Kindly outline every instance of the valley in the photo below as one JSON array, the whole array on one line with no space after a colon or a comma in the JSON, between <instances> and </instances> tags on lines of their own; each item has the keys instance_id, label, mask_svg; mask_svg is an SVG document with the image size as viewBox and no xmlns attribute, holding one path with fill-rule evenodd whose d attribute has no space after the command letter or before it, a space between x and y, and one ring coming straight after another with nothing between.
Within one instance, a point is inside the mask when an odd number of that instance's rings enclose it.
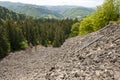
<instances>
[{"instance_id":1,"label":"valley","mask_svg":"<svg viewBox=\"0 0 120 80\"><path fill-rule=\"evenodd\" d=\"M28 4L18 3L4 2L0 2L0 6L2 6L8 8L8 9L18 13L20 14L24 14L28 16L31 16L35 18L48 18L52 19L50 18L63 19L69 18L73 19L71 18L75 19L76 18L81 19L86 16L90 14L96 10L92 8L81 7L79 6L41 6Z\"/></svg>"}]
</instances>

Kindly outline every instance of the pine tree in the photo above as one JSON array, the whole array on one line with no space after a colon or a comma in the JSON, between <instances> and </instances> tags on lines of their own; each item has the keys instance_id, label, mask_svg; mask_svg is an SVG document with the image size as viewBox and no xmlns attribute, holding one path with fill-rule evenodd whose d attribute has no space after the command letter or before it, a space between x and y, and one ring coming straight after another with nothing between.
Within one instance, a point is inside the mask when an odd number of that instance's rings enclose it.
<instances>
[{"instance_id":1,"label":"pine tree","mask_svg":"<svg viewBox=\"0 0 120 80\"><path fill-rule=\"evenodd\" d=\"M4 27L0 26L0 59L6 56L7 56L10 51L10 43L9 43L6 31Z\"/></svg>"}]
</instances>

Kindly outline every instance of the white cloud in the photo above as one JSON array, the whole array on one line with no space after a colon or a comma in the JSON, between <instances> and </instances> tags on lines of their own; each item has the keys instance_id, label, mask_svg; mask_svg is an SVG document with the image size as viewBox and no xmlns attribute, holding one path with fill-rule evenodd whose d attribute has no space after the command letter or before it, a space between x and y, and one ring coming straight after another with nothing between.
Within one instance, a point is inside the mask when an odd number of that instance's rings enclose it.
<instances>
[{"instance_id":1,"label":"white cloud","mask_svg":"<svg viewBox=\"0 0 120 80\"><path fill-rule=\"evenodd\" d=\"M83 6L90 7L94 7L98 5L101 5L102 4L104 0L0 0L1 1L5 1L18 2L31 4L44 5L72 5Z\"/></svg>"}]
</instances>

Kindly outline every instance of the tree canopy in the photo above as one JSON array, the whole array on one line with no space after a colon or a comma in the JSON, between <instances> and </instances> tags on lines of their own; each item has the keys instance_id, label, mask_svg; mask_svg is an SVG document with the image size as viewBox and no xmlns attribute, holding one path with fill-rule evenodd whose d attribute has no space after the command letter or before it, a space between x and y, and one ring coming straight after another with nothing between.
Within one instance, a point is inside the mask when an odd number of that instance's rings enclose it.
<instances>
[{"instance_id":1,"label":"tree canopy","mask_svg":"<svg viewBox=\"0 0 120 80\"><path fill-rule=\"evenodd\" d=\"M98 6L96 12L93 13L85 18L80 22L79 33L81 35L89 33L97 30L100 29L106 25L111 21L116 21L120 18L119 14L120 16L120 1L118 0L105 0L103 4L100 6Z\"/></svg>"}]
</instances>

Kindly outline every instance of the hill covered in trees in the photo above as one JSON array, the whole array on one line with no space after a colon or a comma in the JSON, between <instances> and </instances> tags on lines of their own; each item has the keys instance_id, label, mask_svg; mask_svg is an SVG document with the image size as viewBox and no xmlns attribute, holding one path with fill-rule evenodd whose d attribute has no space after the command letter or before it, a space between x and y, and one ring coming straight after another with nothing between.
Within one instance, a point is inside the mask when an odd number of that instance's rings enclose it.
<instances>
[{"instance_id":1,"label":"hill covered in trees","mask_svg":"<svg viewBox=\"0 0 120 80\"><path fill-rule=\"evenodd\" d=\"M14 12L10 10L9 10L6 8L0 6L0 19L7 20L8 19L12 19L16 21L19 20L24 20L24 19L28 17L22 14L17 14Z\"/></svg>"},{"instance_id":2,"label":"hill covered in trees","mask_svg":"<svg viewBox=\"0 0 120 80\"><path fill-rule=\"evenodd\" d=\"M24 49L28 47L29 46L34 46L39 45L48 46L59 47L65 40L65 39L69 37L72 24L73 24L78 21L77 20L67 19L62 20L50 19L34 19L31 17L27 17L24 15L18 14L8 10L8 9L1 7L0 8L1 13L0 16L0 34L0 58L1 58L7 55L10 51L14 51Z\"/></svg>"},{"instance_id":3,"label":"hill covered in trees","mask_svg":"<svg viewBox=\"0 0 120 80\"><path fill-rule=\"evenodd\" d=\"M59 19L63 18L61 19L68 18L77 18L81 19L81 18L86 16L90 14L95 10L91 8L80 7L76 6L41 6L26 4L18 3L4 2L0 2L0 6L6 7L7 8L15 12L24 14L30 16L32 16L36 18L55 18Z\"/></svg>"},{"instance_id":4,"label":"hill covered in trees","mask_svg":"<svg viewBox=\"0 0 120 80\"><path fill-rule=\"evenodd\" d=\"M76 18L81 19L89 14L90 14L95 11L94 10L94 9L82 7L74 7L72 8L71 8L61 11L61 15L62 13L64 17L67 18Z\"/></svg>"},{"instance_id":5,"label":"hill covered in trees","mask_svg":"<svg viewBox=\"0 0 120 80\"><path fill-rule=\"evenodd\" d=\"M102 5L97 7L96 11L90 15L89 15L82 19L79 23L75 23L72 27L72 34L70 35L74 36L79 35L84 35L88 33L93 32L102 28L106 25L110 23L111 22L120 21L120 0L105 0L103 4Z\"/></svg>"}]
</instances>

